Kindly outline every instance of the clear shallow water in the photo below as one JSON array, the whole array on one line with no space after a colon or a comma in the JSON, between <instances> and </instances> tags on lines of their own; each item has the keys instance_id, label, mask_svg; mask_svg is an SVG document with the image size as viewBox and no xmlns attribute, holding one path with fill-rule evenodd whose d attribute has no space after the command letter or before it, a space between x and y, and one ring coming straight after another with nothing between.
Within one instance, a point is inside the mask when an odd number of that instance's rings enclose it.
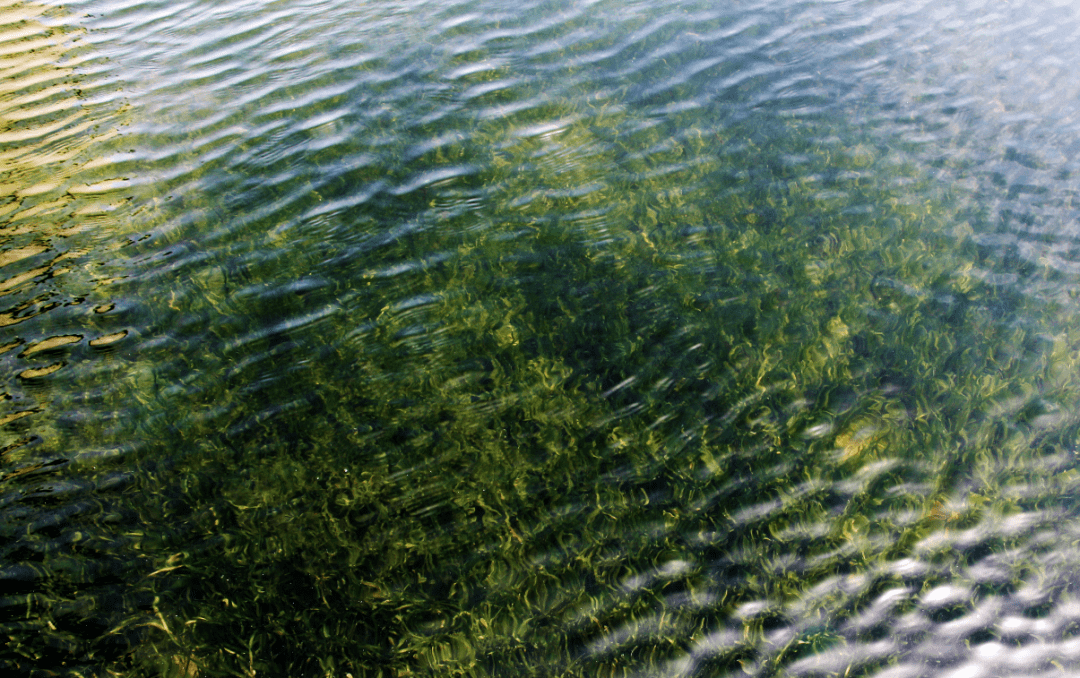
<instances>
[{"instance_id":1,"label":"clear shallow water","mask_svg":"<svg viewBox=\"0 0 1080 678\"><path fill-rule=\"evenodd\" d=\"M3 11L2 250L0 601L4 668L17 675L782 675L985 676L1077 671L1080 613L1075 596L1077 383L1075 162L1077 13L1068 4L750 3L717 10L711 3L225 4L6 5Z\"/></svg>"}]
</instances>

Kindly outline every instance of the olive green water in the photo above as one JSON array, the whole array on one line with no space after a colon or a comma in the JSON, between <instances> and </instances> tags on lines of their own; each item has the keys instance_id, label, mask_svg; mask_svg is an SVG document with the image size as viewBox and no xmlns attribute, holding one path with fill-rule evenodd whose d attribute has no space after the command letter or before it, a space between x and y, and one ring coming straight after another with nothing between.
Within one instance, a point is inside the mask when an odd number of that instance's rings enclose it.
<instances>
[{"instance_id":1,"label":"olive green water","mask_svg":"<svg viewBox=\"0 0 1080 678\"><path fill-rule=\"evenodd\" d=\"M1073 128L1067 53L1080 17L1049 2L1032 10L885 3L761 3L717 9L710 3L391 3L131 4L4 7L2 54L14 54L1 131L0 318L4 400L0 421L0 665L8 675L159 676L979 676L1077 673L1080 662L1077 435L1080 394Z\"/></svg>"}]
</instances>

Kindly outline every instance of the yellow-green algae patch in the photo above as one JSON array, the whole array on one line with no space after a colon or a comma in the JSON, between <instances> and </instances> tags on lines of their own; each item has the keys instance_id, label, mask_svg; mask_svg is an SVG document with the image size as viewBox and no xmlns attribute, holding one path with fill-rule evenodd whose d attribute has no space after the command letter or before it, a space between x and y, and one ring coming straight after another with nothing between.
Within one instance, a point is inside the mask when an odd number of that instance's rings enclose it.
<instances>
[{"instance_id":1,"label":"yellow-green algae patch","mask_svg":"<svg viewBox=\"0 0 1080 678\"><path fill-rule=\"evenodd\" d=\"M195 428L178 434L200 449L183 460L172 508L162 505L156 523L181 510L184 538L161 549L159 575L140 584L162 601L169 627L145 617L150 636L137 661L167 672L178 657L191 657L207 676L283 671L293 675L660 675L725 628L736 634L707 664L720 674L743 667L764 675L840 644L845 609L905 580L890 569L935 531L1003 520L1025 508L1007 489L1033 458L1062 453L1077 428L1071 419L1053 432L1037 427L1038 414L1075 399L1078 335L1056 303L955 273L985 265L970 237L955 236L968 204L913 168L874 154L869 141L795 121L766 140L745 129L635 131L632 119L614 113L572 116L573 104L555 102L548 113L564 122L547 135L522 135L513 121L484 121L474 148L446 148L429 158L433 166L466 153L482 166L488 201L474 228L418 229L402 250L445 253L435 262L387 273L369 269L337 303L350 310L318 315L318 355L278 390L258 396L283 407L280 416L234 415L226 438ZM224 272L201 276L206 308L229 309ZM841 574L867 588L853 598L821 593ZM404 301L387 301L403 280L414 287ZM795 636L776 646L770 633L786 624ZM213 398L222 403L241 396L222 384ZM807 158L797 170L785 171L784 156ZM264 369L296 367L286 353ZM279 302L248 313L283 314Z\"/></svg>"}]
</instances>

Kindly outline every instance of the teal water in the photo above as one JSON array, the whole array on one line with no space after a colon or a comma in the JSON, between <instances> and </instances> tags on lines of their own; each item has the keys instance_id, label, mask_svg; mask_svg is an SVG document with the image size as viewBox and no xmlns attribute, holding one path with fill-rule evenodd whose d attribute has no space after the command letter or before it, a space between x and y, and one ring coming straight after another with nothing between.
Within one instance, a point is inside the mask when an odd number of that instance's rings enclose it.
<instances>
[{"instance_id":1,"label":"teal water","mask_svg":"<svg viewBox=\"0 0 1080 678\"><path fill-rule=\"evenodd\" d=\"M1067 3L695 2L192 3L0 4L0 367L0 664L6 675L161 676L1016 676L1079 672L1080 606L1076 599L1078 378L1077 79L1070 64L1080 45L1080 15Z\"/></svg>"}]
</instances>

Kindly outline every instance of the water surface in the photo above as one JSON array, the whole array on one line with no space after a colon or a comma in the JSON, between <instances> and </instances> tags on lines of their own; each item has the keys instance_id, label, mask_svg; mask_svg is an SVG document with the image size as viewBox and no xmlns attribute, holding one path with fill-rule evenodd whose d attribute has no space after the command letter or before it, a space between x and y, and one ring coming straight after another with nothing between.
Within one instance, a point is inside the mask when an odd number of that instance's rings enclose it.
<instances>
[{"instance_id":1,"label":"water surface","mask_svg":"<svg viewBox=\"0 0 1080 678\"><path fill-rule=\"evenodd\" d=\"M0 172L0 316L4 398L0 425L0 663L11 675L526 676L1018 676L1080 667L1080 605L1075 601L1078 385L1077 75L1080 17L1069 4L842 2L376 2L193 2L0 6Z\"/></svg>"}]
</instances>

